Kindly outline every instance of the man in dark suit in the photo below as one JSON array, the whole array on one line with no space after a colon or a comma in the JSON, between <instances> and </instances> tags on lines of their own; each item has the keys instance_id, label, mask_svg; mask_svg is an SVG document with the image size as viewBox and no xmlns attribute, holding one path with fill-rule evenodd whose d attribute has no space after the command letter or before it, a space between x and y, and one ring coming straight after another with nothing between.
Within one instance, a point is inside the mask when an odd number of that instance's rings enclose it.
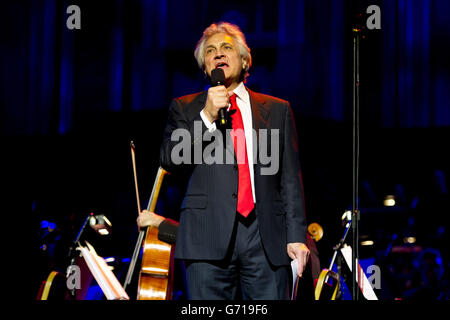
<instances>
[{"instance_id":1,"label":"man in dark suit","mask_svg":"<svg viewBox=\"0 0 450 320\"><path fill-rule=\"evenodd\" d=\"M301 276L308 259L309 251L306 245L306 227L303 190L298 151L297 135L292 111L287 101L254 92L243 86L252 62L250 52L244 36L237 26L227 23L218 23L208 27L197 45L195 56L199 65L209 78L213 69L222 68L225 75L225 85L213 86L207 91L178 98L172 101L160 153L161 166L169 172L183 174L189 177L186 192L182 205L174 258L183 259L186 265L187 295L191 299L235 299L240 287L244 299L284 299L288 298L289 258L298 260L298 271ZM228 127L218 126L219 112L223 107L228 109L227 117ZM203 140L215 141L206 146ZM272 159L265 158L270 152Z\"/></svg>"}]
</instances>

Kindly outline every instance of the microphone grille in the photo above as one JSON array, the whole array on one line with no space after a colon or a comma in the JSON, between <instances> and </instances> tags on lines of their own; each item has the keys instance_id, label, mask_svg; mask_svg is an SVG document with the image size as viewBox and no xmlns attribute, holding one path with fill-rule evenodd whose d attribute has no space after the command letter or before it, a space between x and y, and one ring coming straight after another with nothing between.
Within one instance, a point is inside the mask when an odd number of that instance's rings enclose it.
<instances>
[{"instance_id":1,"label":"microphone grille","mask_svg":"<svg viewBox=\"0 0 450 320\"><path fill-rule=\"evenodd\" d=\"M211 73L211 82L213 86L222 85L226 84L225 83L225 75L223 69L217 68L215 69L213 69Z\"/></svg>"}]
</instances>

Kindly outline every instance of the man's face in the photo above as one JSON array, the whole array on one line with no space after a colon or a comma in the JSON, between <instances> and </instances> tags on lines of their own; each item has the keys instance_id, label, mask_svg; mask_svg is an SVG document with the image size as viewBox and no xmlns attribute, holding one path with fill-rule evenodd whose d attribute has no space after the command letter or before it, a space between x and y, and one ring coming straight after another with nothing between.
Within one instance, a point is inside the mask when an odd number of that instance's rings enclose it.
<instances>
[{"instance_id":1,"label":"man's face","mask_svg":"<svg viewBox=\"0 0 450 320\"><path fill-rule=\"evenodd\" d=\"M228 87L234 84L238 84L239 80L245 61L241 58L238 45L231 36L225 33L216 33L207 39L205 46L205 70L210 77L211 75L211 71L216 68L220 68L224 70L227 86Z\"/></svg>"}]
</instances>

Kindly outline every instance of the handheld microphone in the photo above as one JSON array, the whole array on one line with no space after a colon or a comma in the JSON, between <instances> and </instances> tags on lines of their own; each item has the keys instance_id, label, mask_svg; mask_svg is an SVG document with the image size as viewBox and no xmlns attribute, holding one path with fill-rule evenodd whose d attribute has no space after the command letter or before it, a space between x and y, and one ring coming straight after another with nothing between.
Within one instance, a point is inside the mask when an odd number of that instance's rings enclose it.
<instances>
[{"instance_id":1,"label":"handheld microphone","mask_svg":"<svg viewBox=\"0 0 450 320\"><path fill-rule=\"evenodd\" d=\"M212 86L225 85L225 75L223 69L217 68L212 70L211 75L211 84ZM226 108L221 108L219 111L219 121L222 126L226 125L226 112L227 114Z\"/></svg>"}]
</instances>

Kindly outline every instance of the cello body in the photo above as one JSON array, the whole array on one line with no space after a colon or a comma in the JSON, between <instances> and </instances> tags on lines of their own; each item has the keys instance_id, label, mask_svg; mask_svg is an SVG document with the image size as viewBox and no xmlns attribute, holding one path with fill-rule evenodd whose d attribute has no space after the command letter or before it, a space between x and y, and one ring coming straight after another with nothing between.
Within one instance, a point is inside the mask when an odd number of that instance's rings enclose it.
<instances>
[{"instance_id":1,"label":"cello body","mask_svg":"<svg viewBox=\"0 0 450 320\"><path fill-rule=\"evenodd\" d=\"M137 300L172 300L173 276L173 261L174 245L169 244L158 239L158 228L154 227L147 227L142 246L142 257L137 296ZM153 212L156 207L157 200L164 176L169 173L160 167L158 171L148 205L147 210Z\"/></svg>"},{"instance_id":2,"label":"cello body","mask_svg":"<svg viewBox=\"0 0 450 320\"><path fill-rule=\"evenodd\" d=\"M158 237L158 229L155 227L148 227L146 233L145 239L143 243L143 248L141 268L139 276L139 280L137 300L172 300L173 276L173 258L174 246L159 240Z\"/></svg>"}]
</instances>

